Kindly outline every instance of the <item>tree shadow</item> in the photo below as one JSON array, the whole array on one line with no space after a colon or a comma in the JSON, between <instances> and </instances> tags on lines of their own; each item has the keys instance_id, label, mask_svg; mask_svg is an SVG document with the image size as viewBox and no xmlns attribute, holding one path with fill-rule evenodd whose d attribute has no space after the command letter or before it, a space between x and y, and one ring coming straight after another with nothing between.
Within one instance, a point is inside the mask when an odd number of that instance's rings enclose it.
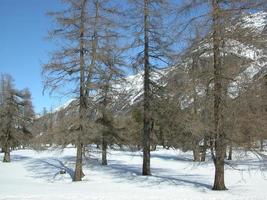
<instances>
[{"instance_id":1,"label":"tree shadow","mask_svg":"<svg viewBox=\"0 0 267 200\"><path fill-rule=\"evenodd\" d=\"M265 159L261 159L255 160L255 159L237 160L229 160L225 161L226 164L231 167L235 168L235 169L244 171L249 170L259 170L266 171L267 169L267 159L263 158Z\"/></svg>"},{"instance_id":2,"label":"tree shadow","mask_svg":"<svg viewBox=\"0 0 267 200\"><path fill-rule=\"evenodd\" d=\"M175 161L188 162L192 162L193 160L193 158L188 158L187 156L175 155L161 155L157 154L153 155L153 153L151 157L153 158L157 158L165 160Z\"/></svg>"},{"instance_id":3,"label":"tree shadow","mask_svg":"<svg viewBox=\"0 0 267 200\"><path fill-rule=\"evenodd\" d=\"M160 176L155 175L154 177L160 178L159 179L160 181L165 182L169 184L178 185L188 185L192 186L196 188L209 189L209 190L212 189L212 185L211 184L207 184L200 182L196 180L190 180L190 178L198 178L203 177L196 174L193 174L189 175L177 175L176 177ZM185 179L181 177L186 177L186 179Z\"/></svg>"},{"instance_id":4,"label":"tree shadow","mask_svg":"<svg viewBox=\"0 0 267 200\"><path fill-rule=\"evenodd\" d=\"M14 155L11 154L11 162L16 161L14 162L21 161L28 160L32 158L28 156Z\"/></svg>"},{"instance_id":5,"label":"tree shadow","mask_svg":"<svg viewBox=\"0 0 267 200\"><path fill-rule=\"evenodd\" d=\"M193 154L189 152L173 154L173 155L158 154L157 151L151 151L151 158L156 158L164 160L173 161L190 162L194 162L193 159ZM138 151L131 151L125 150L127 151L122 151L124 152L120 155L123 156L138 157L142 157L142 152ZM212 159L211 157L207 152L206 157L206 161L211 161ZM198 162L203 164L207 162L205 162ZM121 156L117 154L115 154L118 156ZM120 152L118 149L117 152ZM196 161L195 163L197 163Z\"/></svg>"},{"instance_id":6,"label":"tree shadow","mask_svg":"<svg viewBox=\"0 0 267 200\"><path fill-rule=\"evenodd\" d=\"M102 166L100 161L98 157L94 156L89 156L91 157L84 160L84 170L88 169L100 172L104 172L104 174L110 175L113 181L122 183L126 182L133 183L140 187L144 187L157 186L161 184L168 185L193 187L201 190L202 191L211 190L211 184L206 184L207 177L203 175L193 174L182 174L184 173L177 174L177 170L174 170L167 167L166 168L156 167L151 167L152 175L150 176L142 176L141 172L142 170L140 163L134 164L126 163L123 159L117 158L115 160L109 159L107 166ZM36 178L44 179L48 181L53 182L59 180L63 177L60 173L61 170L65 170L67 175L68 175L69 179L73 180L74 174L75 156L63 156L65 157L55 158L51 157L34 159L34 157L26 163L26 167L31 173L31 177ZM187 162L193 161L185 156L177 155L159 155L157 154L152 156L153 158L157 158L165 160L169 160ZM124 152L120 155L116 155L116 157L125 156L142 156L139 154L135 153L128 155ZM30 157L19 157L16 159L27 159Z\"/></svg>"},{"instance_id":7,"label":"tree shadow","mask_svg":"<svg viewBox=\"0 0 267 200\"><path fill-rule=\"evenodd\" d=\"M112 176L114 181L119 182L123 182L127 181L129 182L138 184L140 187L144 187L157 186L161 184L180 186L186 185L191 187L192 186L196 188L205 190L207 189L211 190L211 185L200 182L199 180L203 180L207 177L196 174L179 174L175 171L167 168L154 168L156 167L151 168L152 174L151 176L142 176L141 170L141 165L125 164L117 160L109 160L109 165L107 166L98 167L97 170L101 170ZM170 174L175 174L177 175L168 175Z\"/></svg>"},{"instance_id":8,"label":"tree shadow","mask_svg":"<svg viewBox=\"0 0 267 200\"><path fill-rule=\"evenodd\" d=\"M48 158L41 158L43 159L38 159L28 162L26 167L31 173L33 178L39 178L54 182L55 181L57 176L61 175L60 173L63 169L69 177L73 180L74 178L74 170L66 165L65 163L68 163L68 165L72 163L72 159L70 160L67 159L67 160L63 162L62 160L53 158L54 159Z\"/></svg>"}]
</instances>

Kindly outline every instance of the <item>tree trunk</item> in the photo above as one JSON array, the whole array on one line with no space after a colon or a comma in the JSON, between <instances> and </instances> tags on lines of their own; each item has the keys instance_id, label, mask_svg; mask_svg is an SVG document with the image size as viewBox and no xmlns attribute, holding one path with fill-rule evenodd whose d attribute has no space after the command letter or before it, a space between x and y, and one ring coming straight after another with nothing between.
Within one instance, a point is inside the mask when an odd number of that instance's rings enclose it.
<instances>
[{"instance_id":1,"label":"tree trunk","mask_svg":"<svg viewBox=\"0 0 267 200\"><path fill-rule=\"evenodd\" d=\"M195 162L199 162L200 160L199 152L195 147L193 150L193 161Z\"/></svg>"},{"instance_id":2,"label":"tree trunk","mask_svg":"<svg viewBox=\"0 0 267 200\"><path fill-rule=\"evenodd\" d=\"M222 158L216 160L215 163L215 177L214 184L212 189L215 190L227 190L226 186L225 188L224 175L224 160L222 155Z\"/></svg>"},{"instance_id":3,"label":"tree trunk","mask_svg":"<svg viewBox=\"0 0 267 200\"><path fill-rule=\"evenodd\" d=\"M160 143L164 149L166 147L165 144L165 140L162 128L160 127L159 133L159 137Z\"/></svg>"},{"instance_id":4,"label":"tree trunk","mask_svg":"<svg viewBox=\"0 0 267 200\"><path fill-rule=\"evenodd\" d=\"M3 162L10 162L11 161L10 156L10 148L8 144L6 144L4 152L4 155Z\"/></svg>"},{"instance_id":5,"label":"tree trunk","mask_svg":"<svg viewBox=\"0 0 267 200\"><path fill-rule=\"evenodd\" d=\"M260 141L260 151L263 151L264 149L264 140L262 138Z\"/></svg>"},{"instance_id":6,"label":"tree trunk","mask_svg":"<svg viewBox=\"0 0 267 200\"><path fill-rule=\"evenodd\" d=\"M82 165L83 159L82 160L83 152L83 144L80 142L78 142L77 147L76 162L75 168L74 181L81 181L83 176L84 176L82 169Z\"/></svg>"},{"instance_id":7,"label":"tree trunk","mask_svg":"<svg viewBox=\"0 0 267 200\"><path fill-rule=\"evenodd\" d=\"M213 190L226 190L224 179L224 159L226 147L225 144L225 134L223 130L222 123L223 119L222 112L222 107L221 103L222 99L222 73L221 58L220 45L222 39L220 33L221 29L220 14L220 9L219 5L218 0L212 0L212 6L213 28L213 47L214 69L214 128L213 143L215 151L215 157L213 157L215 168L215 178L213 188Z\"/></svg>"},{"instance_id":8,"label":"tree trunk","mask_svg":"<svg viewBox=\"0 0 267 200\"><path fill-rule=\"evenodd\" d=\"M157 146L156 144L152 144L151 147L151 151L155 151Z\"/></svg>"},{"instance_id":9,"label":"tree trunk","mask_svg":"<svg viewBox=\"0 0 267 200\"><path fill-rule=\"evenodd\" d=\"M196 88L197 86L195 73L196 73L197 63L198 55L197 54L193 54L193 56L192 61L193 59L192 66L192 74L193 92L193 110L194 118L196 118L198 117L197 106L197 93ZM198 132L194 132L196 133L193 133L193 161L195 162L199 162L200 160L199 142L197 138L199 137L199 133Z\"/></svg>"},{"instance_id":10,"label":"tree trunk","mask_svg":"<svg viewBox=\"0 0 267 200\"><path fill-rule=\"evenodd\" d=\"M144 120L143 141L143 165L142 174L145 175L149 175L151 174L150 169L150 135L151 127L150 98L150 82L149 78L150 74L149 57L149 53L148 28L148 0L144 0Z\"/></svg>"},{"instance_id":11,"label":"tree trunk","mask_svg":"<svg viewBox=\"0 0 267 200\"><path fill-rule=\"evenodd\" d=\"M11 152L10 145L10 134L9 130L8 130L5 136L6 138L5 137L4 151L4 155L3 162L9 162L11 161L10 156L10 150Z\"/></svg>"},{"instance_id":12,"label":"tree trunk","mask_svg":"<svg viewBox=\"0 0 267 200\"><path fill-rule=\"evenodd\" d=\"M227 160L232 160L232 145L230 145L229 148L229 152Z\"/></svg>"},{"instance_id":13,"label":"tree trunk","mask_svg":"<svg viewBox=\"0 0 267 200\"><path fill-rule=\"evenodd\" d=\"M204 136L204 144L205 145L201 146L200 153L201 151L201 156L200 160L201 162L205 162L206 158L207 143L207 138L208 137Z\"/></svg>"},{"instance_id":14,"label":"tree trunk","mask_svg":"<svg viewBox=\"0 0 267 200\"><path fill-rule=\"evenodd\" d=\"M227 149L225 148L224 158L226 159L227 157Z\"/></svg>"},{"instance_id":15,"label":"tree trunk","mask_svg":"<svg viewBox=\"0 0 267 200\"><path fill-rule=\"evenodd\" d=\"M82 169L83 155L83 148L82 137L84 134L84 123L86 112L87 104L85 82L85 63L84 56L85 50L84 45L85 47L84 38L84 34L85 28L84 30L85 20L85 11L87 0L83 0L81 3L81 8L80 25L79 50L80 58L79 62L80 66L80 78L79 109L79 115L80 131L79 131L76 143L77 147L76 163L75 170L74 181L81 181L83 176L84 176Z\"/></svg>"},{"instance_id":16,"label":"tree trunk","mask_svg":"<svg viewBox=\"0 0 267 200\"><path fill-rule=\"evenodd\" d=\"M204 149L202 153L201 151L200 162L205 162L206 158L206 149Z\"/></svg>"},{"instance_id":17,"label":"tree trunk","mask_svg":"<svg viewBox=\"0 0 267 200\"><path fill-rule=\"evenodd\" d=\"M102 136L102 165L107 165L107 144L106 139L104 133Z\"/></svg>"},{"instance_id":18,"label":"tree trunk","mask_svg":"<svg viewBox=\"0 0 267 200\"><path fill-rule=\"evenodd\" d=\"M199 146L197 142L196 141L193 147L193 161L195 162L199 162L200 160L200 155Z\"/></svg>"}]
</instances>

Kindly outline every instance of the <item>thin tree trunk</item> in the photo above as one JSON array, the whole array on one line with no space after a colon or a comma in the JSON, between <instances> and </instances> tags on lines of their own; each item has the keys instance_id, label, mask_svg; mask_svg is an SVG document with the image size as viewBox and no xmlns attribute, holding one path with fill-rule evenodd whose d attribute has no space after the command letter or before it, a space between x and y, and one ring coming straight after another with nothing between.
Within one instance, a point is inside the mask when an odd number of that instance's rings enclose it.
<instances>
[{"instance_id":1,"label":"thin tree trunk","mask_svg":"<svg viewBox=\"0 0 267 200\"><path fill-rule=\"evenodd\" d=\"M83 160L82 155L83 157L83 144L80 142L77 143L77 148L76 161L75 168L74 181L81 181L83 176L84 176L82 169Z\"/></svg>"},{"instance_id":2,"label":"thin tree trunk","mask_svg":"<svg viewBox=\"0 0 267 200\"><path fill-rule=\"evenodd\" d=\"M227 160L232 160L232 145L230 145L229 148L229 152Z\"/></svg>"},{"instance_id":3,"label":"thin tree trunk","mask_svg":"<svg viewBox=\"0 0 267 200\"><path fill-rule=\"evenodd\" d=\"M201 158L200 157L200 150L199 143L197 139L194 139L193 146L193 161L195 162L199 162Z\"/></svg>"},{"instance_id":4,"label":"thin tree trunk","mask_svg":"<svg viewBox=\"0 0 267 200\"><path fill-rule=\"evenodd\" d=\"M226 150L225 143L225 138L222 125L222 112L221 108L222 92L222 74L220 54L220 44L221 40L220 33L221 26L220 25L220 10L218 0L212 0L213 24L213 37L214 71L214 141L215 155L216 155L213 159L215 167L215 177L214 181L213 190L226 190L224 179L224 162L225 148Z\"/></svg>"},{"instance_id":5,"label":"thin tree trunk","mask_svg":"<svg viewBox=\"0 0 267 200\"><path fill-rule=\"evenodd\" d=\"M165 145L165 141L163 131L161 127L160 128L159 133L159 137L160 143L164 149L166 146Z\"/></svg>"},{"instance_id":6,"label":"thin tree trunk","mask_svg":"<svg viewBox=\"0 0 267 200\"><path fill-rule=\"evenodd\" d=\"M107 165L107 143L106 138L104 133L102 136L102 165Z\"/></svg>"},{"instance_id":7,"label":"thin tree trunk","mask_svg":"<svg viewBox=\"0 0 267 200\"><path fill-rule=\"evenodd\" d=\"M83 156L83 148L82 137L84 134L84 130L83 126L85 118L87 104L86 102L85 81L84 72L85 68L84 53L84 31L85 9L87 0L83 0L81 4L80 31L79 47L80 53L80 94L79 101L80 105L79 110L80 130L78 134L77 141L76 140L77 150L76 163L75 168L74 181L81 181L83 176L82 166Z\"/></svg>"},{"instance_id":8,"label":"thin tree trunk","mask_svg":"<svg viewBox=\"0 0 267 200\"><path fill-rule=\"evenodd\" d=\"M193 60L192 65L192 74L193 92L193 110L194 118L197 118L198 113L197 110L197 95L196 86L197 86L196 82L196 78L195 76L197 64L197 60L196 60L198 56L195 54L194 53L192 60ZM199 162L200 160L200 155L198 138L197 132L195 132L192 140L193 140L193 161L195 162Z\"/></svg>"},{"instance_id":9,"label":"thin tree trunk","mask_svg":"<svg viewBox=\"0 0 267 200\"><path fill-rule=\"evenodd\" d=\"M264 140L262 138L260 141L260 151L263 151L264 149Z\"/></svg>"},{"instance_id":10,"label":"thin tree trunk","mask_svg":"<svg viewBox=\"0 0 267 200\"><path fill-rule=\"evenodd\" d=\"M224 158L227 158L227 148L225 148Z\"/></svg>"},{"instance_id":11,"label":"thin tree trunk","mask_svg":"<svg viewBox=\"0 0 267 200\"><path fill-rule=\"evenodd\" d=\"M199 162L200 160L200 153L198 147L194 147L193 150L193 161L195 162Z\"/></svg>"},{"instance_id":12,"label":"thin tree trunk","mask_svg":"<svg viewBox=\"0 0 267 200\"><path fill-rule=\"evenodd\" d=\"M156 144L152 144L151 146L151 150L153 151L157 151L156 150L157 145Z\"/></svg>"},{"instance_id":13,"label":"thin tree trunk","mask_svg":"<svg viewBox=\"0 0 267 200\"><path fill-rule=\"evenodd\" d=\"M93 74L97 57L98 38L97 25L98 25L99 15L99 2L98 0L94 2L95 6L95 18L93 26L93 35L91 45L92 45L91 62L88 68L88 73L86 87L87 87L85 92L87 97L88 97L89 93L88 92L90 88L91 81Z\"/></svg>"},{"instance_id":14,"label":"thin tree trunk","mask_svg":"<svg viewBox=\"0 0 267 200\"><path fill-rule=\"evenodd\" d=\"M151 124L150 107L150 94L149 96L150 91L150 87L149 78L150 74L149 57L149 53L148 28L148 0L144 0L144 120L143 141L143 163L142 174L145 175L149 175L151 174L150 167L150 135L151 127L150 129Z\"/></svg>"},{"instance_id":15,"label":"thin tree trunk","mask_svg":"<svg viewBox=\"0 0 267 200\"><path fill-rule=\"evenodd\" d=\"M200 150L201 154L200 162L201 160L201 162L205 162L206 158L207 143L207 138L208 137L204 136L204 144Z\"/></svg>"}]
</instances>

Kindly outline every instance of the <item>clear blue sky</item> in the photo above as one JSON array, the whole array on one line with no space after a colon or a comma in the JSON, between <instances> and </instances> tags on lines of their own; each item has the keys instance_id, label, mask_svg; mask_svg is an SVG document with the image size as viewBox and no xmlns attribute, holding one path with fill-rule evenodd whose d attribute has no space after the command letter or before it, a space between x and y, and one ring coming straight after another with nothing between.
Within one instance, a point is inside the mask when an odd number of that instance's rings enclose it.
<instances>
[{"instance_id":1,"label":"clear blue sky","mask_svg":"<svg viewBox=\"0 0 267 200\"><path fill-rule=\"evenodd\" d=\"M40 113L45 106L48 109L57 107L67 101L68 97L63 97L59 94L54 94L50 97L48 93L42 94L43 88L41 73L42 67L42 63L46 63L48 59L48 53L53 50L53 42L51 41L45 40L48 30L50 30L52 25L51 18L46 15L46 12L51 11L57 11L63 8L59 0L0 0L0 73L8 73L14 78L16 87L18 89L29 88L32 94L33 102L36 112Z\"/></svg>"},{"instance_id":2,"label":"clear blue sky","mask_svg":"<svg viewBox=\"0 0 267 200\"><path fill-rule=\"evenodd\" d=\"M46 38L47 32L51 26L51 18L45 15L47 11L59 10L61 7L59 0L0 0L0 73L8 73L14 78L16 87L18 89L22 89L28 87L32 93L33 102L36 112L41 112L44 106L50 109L51 106L55 107L65 102L66 99L53 96L53 98L46 93L43 97L42 92L43 88L41 74L41 67L42 63L46 62L48 58L48 52L53 49L53 43L44 39Z\"/></svg>"}]
</instances>

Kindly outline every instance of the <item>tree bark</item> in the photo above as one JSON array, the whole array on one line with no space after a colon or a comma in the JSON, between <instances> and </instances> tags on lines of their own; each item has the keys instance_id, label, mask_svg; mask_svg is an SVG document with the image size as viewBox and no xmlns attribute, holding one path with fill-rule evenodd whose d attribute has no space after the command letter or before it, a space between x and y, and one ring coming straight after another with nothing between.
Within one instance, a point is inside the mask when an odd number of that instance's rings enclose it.
<instances>
[{"instance_id":1,"label":"tree bark","mask_svg":"<svg viewBox=\"0 0 267 200\"><path fill-rule=\"evenodd\" d=\"M193 151L193 161L195 162L199 162L200 160L200 153L198 149L199 148L194 148Z\"/></svg>"},{"instance_id":2,"label":"tree bark","mask_svg":"<svg viewBox=\"0 0 267 200\"><path fill-rule=\"evenodd\" d=\"M222 107L221 103L222 97L222 70L220 54L220 42L221 44L220 29L222 28L220 23L220 9L218 0L212 0L212 7L213 29L213 47L214 69L214 137L214 141L215 157L213 157L215 168L215 177L214 181L213 190L226 190L224 179L224 158L226 146L225 145L225 137L222 125Z\"/></svg>"},{"instance_id":3,"label":"tree bark","mask_svg":"<svg viewBox=\"0 0 267 200\"><path fill-rule=\"evenodd\" d=\"M80 90L79 105L79 109L80 131L79 131L76 143L77 147L77 152L75 170L74 181L81 181L83 176L82 166L83 154L83 148L82 137L84 134L84 128L83 126L85 118L87 103L86 104L85 80L85 76L84 72L85 68L84 53L85 49L84 48L85 44L84 43L84 34L85 28L84 30L85 16L85 9L87 0L83 0L81 3L81 7L80 26L80 36L79 41L80 61Z\"/></svg>"},{"instance_id":4,"label":"tree bark","mask_svg":"<svg viewBox=\"0 0 267 200\"><path fill-rule=\"evenodd\" d=\"M222 159L217 159L215 162L215 177L214 184L212 189L215 190L227 190L226 186L225 188L224 175L224 160Z\"/></svg>"},{"instance_id":5,"label":"tree bark","mask_svg":"<svg viewBox=\"0 0 267 200\"><path fill-rule=\"evenodd\" d=\"M84 175L82 170L83 158L82 159L83 153L83 144L80 142L77 143L77 148L76 161L75 168L74 181L81 181Z\"/></svg>"},{"instance_id":6,"label":"tree bark","mask_svg":"<svg viewBox=\"0 0 267 200\"><path fill-rule=\"evenodd\" d=\"M10 131L8 130L5 136L6 136L5 140L4 149L4 155L3 162L9 162L11 161L10 156Z\"/></svg>"},{"instance_id":7,"label":"tree bark","mask_svg":"<svg viewBox=\"0 0 267 200\"><path fill-rule=\"evenodd\" d=\"M193 86L193 117L196 118L197 118L198 114L197 109L197 93L196 89L197 85L196 80L196 71L198 55L197 54L193 54L192 59L192 80ZM199 162L200 160L199 142L198 140L199 134L200 133L197 132L193 133L193 161L195 162Z\"/></svg>"},{"instance_id":8,"label":"tree bark","mask_svg":"<svg viewBox=\"0 0 267 200\"><path fill-rule=\"evenodd\" d=\"M150 82L149 78L150 74L149 57L149 53L148 26L148 0L144 0L144 120L143 141L143 163L142 174L145 175L151 175L150 166L150 135L151 127L150 129L151 124L150 103L150 94L149 96L150 90Z\"/></svg>"},{"instance_id":9,"label":"tree bark","mask_svg":"<svg viewBox=\"0 0 267 200\"><path fill-rule=\"evenodd\" d=\"M107 165L107 143L106 138L104 133L102 136L102 165Z\"/></svg>"},{"instance_id":10,"label":"tree bark","mask_svg":"<svg viewBox=\"0 0 267 200\"><path fill-rule=\"evenodd\" d=\"M201 162L205 162L206 158L207 143L207 136L204 136L204 143L202 147L201 145L201 151L200 149L201 153L201 157L200 160Z\"/></svg>"},{"instance_id":11,"label":"tree bark","mask_svg":"<svg viewBox=\"0 0 267 200\"><path fill-rule=\"evenodd\" d=\"M8 144L8 143L5 145L4 154L3 162L10 162L11 161L10 156L10 148Z\"/></svg>"},{"instance_id":12,"label":"tree bark","mask_svg":"<svg viewBox=\"0 0 267 200\"><path fill-rule=\"evenodd\" d=\"M232 145L230 145L229 148L229 152L227 160L232 160Z\"/></svg>"},{"instance_id":13,"label":"tree bark","mask_svg":"<svg viewBox=\"0 0 267 200\"><path fill-rule=\"evenodd\" d=\"M264 149L264 140L262 138L260 141L260 151L263 151Z\"/></svg>"}]
</instances>

